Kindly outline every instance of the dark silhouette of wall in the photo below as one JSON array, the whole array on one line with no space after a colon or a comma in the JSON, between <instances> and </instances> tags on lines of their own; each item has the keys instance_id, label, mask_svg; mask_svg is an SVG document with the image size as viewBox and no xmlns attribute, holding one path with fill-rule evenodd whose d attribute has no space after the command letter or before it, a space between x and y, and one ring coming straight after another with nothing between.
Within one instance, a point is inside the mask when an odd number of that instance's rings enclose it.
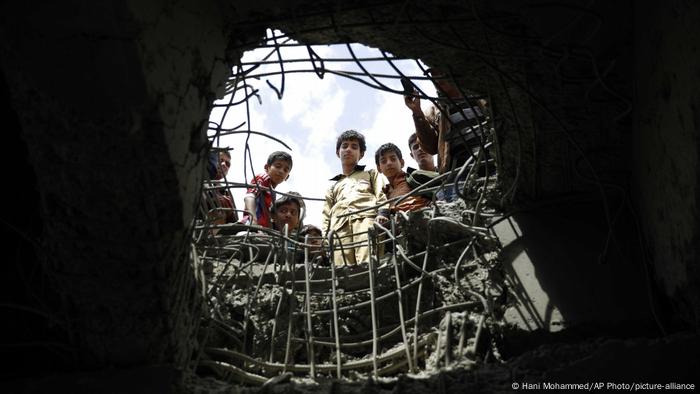
<instances>
[{"instance_id":1,"label":"dark silhouette of wall","mask_svg":"<svg viewBox=\"0 0 700 394\"><path fill-rule=\"evenodd\" d=\"M629 195L630 218L619 231L635 234L638 221L648 250L642 263L651 265L665 295L677 301L678 309L673 315L683 326L697 328L699 301L697 182L699 178L697 110L698 64L695 35L681 28L697 29L698 4L673 2L668 10L633 2L595 2L590 10L573 3L543 5L535 2L477 1L469 8L441 2L406 3L273 1L239 4L216 1L135 3L115 0L104 3L4 3L0 8L0 62L7 87L2 94L12 105L3 107L2 120L11 147L26 148L30 168L5 158L5 171L12 173L15 207L2 219L40 237L40 246L32 249L45 259L27 258L48 277L46 292L39 293L52 315L67 323L68 345L75 349L75 361L65 369L137 368L161 363L184 369L194 346L201 304L189 261L189 228L205 165L206 141L204 127L214 97L219 94L229 70L244 49L252 47L266 27L278 27L307 43L360 42L451 69L462 87L489 93L499 117L498 142L500 173L505 192L511 192L505 208L515 208L557 195L596 192L609 197ZM30 256L31 248L11 229L7 237L17 242L20 256ZM30 294L8 291L11 302L33 306ZM45 339L62 338L60 333L44 333L40 321L27 322ZM562 279L540 266L537 277L550 282ZM606 227L615 219L613 206L607 206ZM445 19L468 18L455 29ZM2 280L21 283L16 270ZM611 278L611 284L626 279L625 270ZM419 27L409 18L425 18ZM540 244L527 246L537 254ZM537 226L529 226L536 240ZM598 247L599 237L588 240ZM632 123L632 99L636 106Z\"/></svg>"}]
</instances>

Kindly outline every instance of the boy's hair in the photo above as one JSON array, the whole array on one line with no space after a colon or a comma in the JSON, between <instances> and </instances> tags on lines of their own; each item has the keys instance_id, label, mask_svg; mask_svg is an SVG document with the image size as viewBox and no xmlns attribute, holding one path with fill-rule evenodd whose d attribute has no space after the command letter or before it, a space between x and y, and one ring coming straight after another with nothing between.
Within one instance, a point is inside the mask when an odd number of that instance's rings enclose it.
<instances>
[{"instance_id":1,"label":"boy's hair","mask_svg":"<svg viewBox=\"0 0 700 394\"><path fill-rule=\"evenodd\" d=\"M289 153L281 151L275 151L269 155L267 161L267 165L271 165L274 161L278 161L279 160L288 162L291 168L293 165L292 157Z\"/></svg>"},{"instance_id":2,"label":"boy's hair","mask_svg":"<svg viewBox=\"0 0 700 394\"><path fill-rule=\"evenodd\" d=\"M412 146L415 141L417 141L418 138L416 133L412 133L408 140L408 144L409 150L412 150Z\"/></svg>"},{"instance_id":3,"label":"boy's hair","mask_svg":"<svg viewBox=\"0 0 700 394\"><path fill-rule=\"evenodd\" d=\"M231 155L229 151L220 151L219 153L219 157L224 156L225 156L229 158L229 160L231 159Z\"/></svg>"},{"instance_id":4,"label":"boy's hair","mask_svg":"<svg viewBox=\"0 0 700 394\"><path fill-rule=\"evenodd\" d=\"M307 224L302 227L300 231L300 236L304 236L313 232L314 232L318 233L318 237L322 235L322 231L317 227L311 224Z\"/></svg>"},{"instance_id":5,"label":"boy's hair","mask_svg":"<svg viewBox=\"0 0 700 394\"><path fill-rule=\"evenodd\" d=\"M299 193L295 192L288 192L288 195L283 195L276 200L271 208L270 213L274 214L279 207L291 203L296 203L299 209L299 213L298 214L301 218L301 210L305 208L304 202Z\"/></svg>"},{"instance_id":6,"label":"boy's hair","mask_svg":"<svg viewBox=\"0 0 700 394\"><path fill-rule=\"evenodd\" d=\"M402 159L402 154L399 148L395 144L391 143L385 143L378 148L375 154L375 161L378 169L380 161L382 155L389 152L395 152L400 161Z\"/></svg>"},{"instance_id":7,"label":"boy's hair","mask_svg":"<svg viewBox=\"0 0 700 394\"><path fill-rule=\"evenodd\" d=\"M360 150L363 155L366 150L366 145L365 138L362 134L355 130L351 129L343 132L337 139L336 146L336 153L337 153L343 141L350 140L357 140L360 146Z\"/></svg>"}]
</instances>

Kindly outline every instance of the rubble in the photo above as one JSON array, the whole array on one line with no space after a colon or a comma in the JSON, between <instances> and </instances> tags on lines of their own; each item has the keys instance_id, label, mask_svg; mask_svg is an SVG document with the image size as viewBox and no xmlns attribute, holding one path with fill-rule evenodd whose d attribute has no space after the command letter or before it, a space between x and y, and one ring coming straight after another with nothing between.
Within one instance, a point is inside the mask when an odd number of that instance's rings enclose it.
<instances>
[{"instance_id":1,"label":"rubble","mask_svg":"<svg viewBox=\"0 0 700 394\"><path fill-rule=\"evenodd\" d=\"M237 235L224 231L199 245L199 252L210 267L207 283L212 318L217 325L205 325L215 332L206 337L200 369L229 380L258 386L287 372L292 380L338 378L353 380L391 378L406 374L432 373L447 368L466 368L500 360L498 341L505 324L502 318L508 297L498 258L500 244L486 225L495 215L493 194L496 186L486 177L470 180L481 185L474 200L467 198L451 203L437 201L430 207L394 217L390 227L376 226L370 238L376 252L378 243L384 243L385 255L374 255L370 264L332 267L306 262L301 258L305 244L288 238L253 232ZM217 331L228 331L228 336Z\"/></svg>"}]
</instances>

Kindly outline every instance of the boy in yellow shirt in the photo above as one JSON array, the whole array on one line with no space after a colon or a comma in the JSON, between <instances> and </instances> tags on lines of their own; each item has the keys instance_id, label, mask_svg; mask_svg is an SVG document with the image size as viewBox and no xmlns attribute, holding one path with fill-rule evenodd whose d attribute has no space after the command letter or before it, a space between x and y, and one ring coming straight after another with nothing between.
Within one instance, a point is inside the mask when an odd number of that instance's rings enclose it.
<instances>
[{"instance_id":1,"label":"boy in yellow shirt","mask_svg":"<svg viewBox=\"0 0 700 394\"><path fill-rule=\"evenodd\" d=\"M385 202L386 198L383 191L384 182L375 169L364 170L365 166L357 164L364 155L366 148L364 136L355 130L347 130L338 137L336 144L336 154L340 160L343 172L331 179L334 183L329 189L326 194L323 212L323 229L326 236L332 230L338 237L333 236L334 251L333 258L336 265L365 263L369 261L369 252L367 246L367 231L373 224L375 220L382 224L388 222L389 209L371 209L342 217L338 217L347 214ZM338 238L343 245L358 244L349 246L342 250L337 250L340 246Z\"/></svg>"}]
</instances>

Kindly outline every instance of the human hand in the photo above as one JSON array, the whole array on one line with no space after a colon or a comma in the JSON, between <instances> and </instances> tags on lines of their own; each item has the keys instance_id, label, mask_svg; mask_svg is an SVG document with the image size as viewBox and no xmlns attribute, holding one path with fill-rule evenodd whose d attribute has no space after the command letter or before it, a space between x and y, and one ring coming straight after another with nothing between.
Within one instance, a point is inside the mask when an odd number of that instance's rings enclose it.
<instances>
[{"instance_id":1,"label":"human hand","mask_svg":"<svg viewBox=\"0 0 700 394\"><path fill-rule=\"evenodd\" d=\"M248 212L246 216L247 221L246 221L248 225L257 225L257 223L256 216L249 213Z\"/></svg>"},{"instance_id":2,"label":"human hand","mask_svg":"<svg viewBox=\"0 0 700 394\"><path fill-rule=\"evenodd\" d=\"M419 97L411 95L407 95L405 96L404 97L404 102L407 107L412 111L414 115L421 114L422 114L422 111Z\"/></svg>"}]
</instances>

